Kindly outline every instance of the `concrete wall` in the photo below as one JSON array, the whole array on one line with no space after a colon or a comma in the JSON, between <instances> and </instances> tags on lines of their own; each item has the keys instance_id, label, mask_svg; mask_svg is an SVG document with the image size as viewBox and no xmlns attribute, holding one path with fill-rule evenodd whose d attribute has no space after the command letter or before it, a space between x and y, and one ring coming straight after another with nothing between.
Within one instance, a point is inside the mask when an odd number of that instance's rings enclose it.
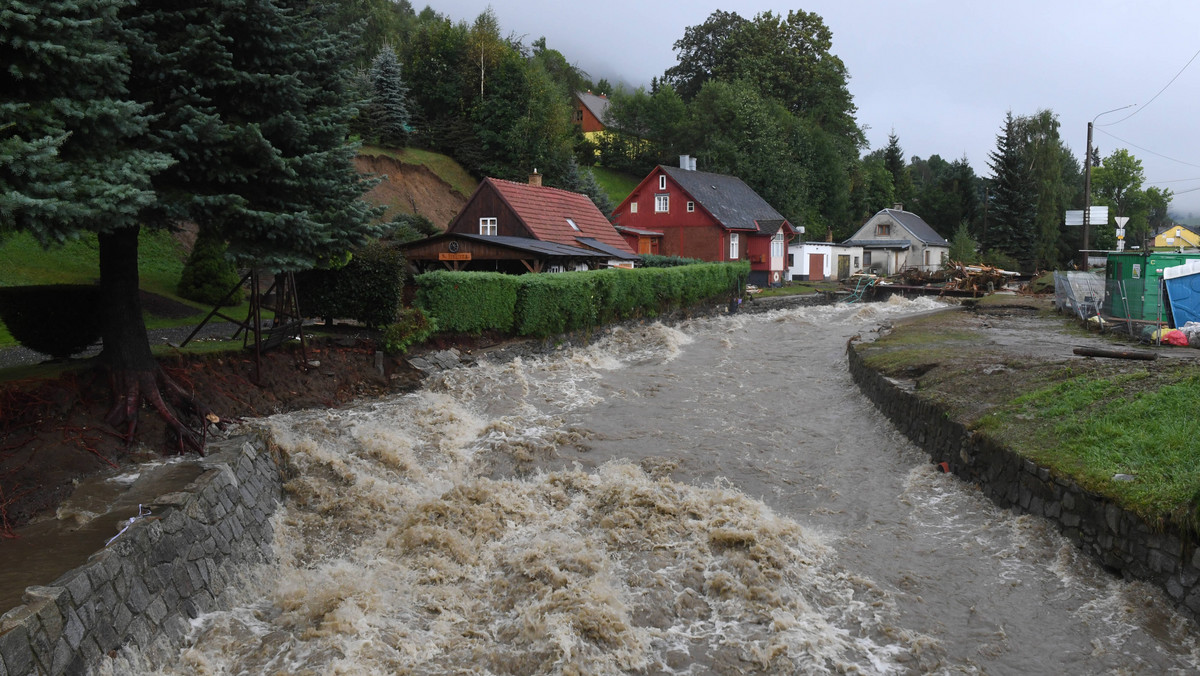
<instances>
[{"instance_id":1,"label":"concrete wall","mask_svg":"<svg viewBox=\"0 0 1200 676\"><path fill-rule=\"evenodd\" d=\"M847 345L850 374L863 392L908 438L928 452L935 463L946 463L949 470L964 480L975 484L999 506L1050 519L1069 540L1112 572L1128 578L1148 581L1161 587L1184 614L1200 620L1200 536L1173 522L1151 524L1105 497L1082 489L1069 478L1053 476L1048 469L1041 467L947 417L945 408L914 393L911 388L865 367L853 342Z\"/></svg>"},{"instance_id":2,"label":"concrete wall","mask_svg":"<svg viewBox=\"0 0 1200 676\"><path fill-rule=\"evenodd\" d=\"M241 438L210 443L203 473L183 491L161 496L149 507L153 515L138 520L85 564L43 587L28 587L24 604L0 616L0 676L32 674L81 674L112 670L111 658L120 648L173 650L181 646L192 618L225 606L222 593L243 569L271 559L273 530L270 519L282 497L281 475L274 455L257 439Z\"/></svg>"}]
</instances>

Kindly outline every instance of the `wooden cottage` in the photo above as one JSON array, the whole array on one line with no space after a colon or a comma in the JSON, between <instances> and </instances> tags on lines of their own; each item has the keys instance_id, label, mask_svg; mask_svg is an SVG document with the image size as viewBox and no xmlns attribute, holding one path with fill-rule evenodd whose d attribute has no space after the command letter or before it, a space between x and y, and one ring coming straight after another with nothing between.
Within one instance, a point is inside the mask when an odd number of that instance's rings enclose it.
<instances>
[{"instance_id":1,"label":"wooden cottage","mask_svg":"<svg viewBox=\"0 0 1200 676\"><path fill-rule=\"evenodd\" d=\"M495 271L513 274L595 269L610 267L632 267L637 255L586 195L541 185L541 176L535 172L527 184L491 178L484 179L445 233L402 246L408 262L420 271L438 269Z\"/></svg>"}]
</instances>

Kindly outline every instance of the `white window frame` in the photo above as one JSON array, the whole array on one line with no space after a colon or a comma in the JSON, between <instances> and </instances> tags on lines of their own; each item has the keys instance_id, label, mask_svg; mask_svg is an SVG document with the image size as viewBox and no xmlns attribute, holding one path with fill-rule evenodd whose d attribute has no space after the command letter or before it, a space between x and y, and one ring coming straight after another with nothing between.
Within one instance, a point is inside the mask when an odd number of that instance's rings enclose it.
<instances>
[{"instance_id":1,"label":"white window frame","mask_svg":"<svg viewBox=\"0 0 1200 676\"><path fill-rule=\"evenodd\" d=\"M667 186L666 185L667 180L666 175L659 175L659 190L665 190Z\"/></svg>"},{"instance_id":2,"label":"white window frame","mask_svg":"<svg viewBox=\"0 0 1200 676\"><path fill-rule=\"evenodd\" d=\"M634 201L630 203L630 213L638 213L638 201Z\"/></svg>"},{"instance_id":3,"label":"white window frame","mask_svg":"<svg viewBox=\"0 0 1200 676\"><path fill-rule=\"evenodd\" d=\"M481 217L479 220L479 234L485 236L496 236L498 233L498 219L495 217Z\"/></svg>"},{"instance_id":4,"label":"white window frame","mask_svg":"<svg viewBox=\"0 0 1200 676\"><path fill-rule=\"evenodd\" d=\"M655 194L655 213L669 213L669 194Z\"/></svg>"},{"instance_id":5,"label":"white window frame","mask_svg":"<svg viewBox=\"0 0 1200 676\"><path fill-rule=\"evenodd\" d=\"M729 260L737 260L739 257L739 233L730 233L729 244Z\"/></svg>"},{"instance_id":6,"label":"white window frame","mask_svg":"<svg viewBox=\"0 0 1200 676\"><path fill-rule=\"evenodd\" d=\"M687 204L687 213L691 213L695 211L695 202L693 201L688 201Z\"/></svg>"},{"instance_id":7,"label":"white window frame","mask_svg":"<svg viewBox=\"0 0 1200 676\"><path fill-rule=\"evenodd\" d=\"M771 241L771 256L774 258L781 258L784 254L784 235L781 231L773 237Z\"/></svg>"}]
</instances>

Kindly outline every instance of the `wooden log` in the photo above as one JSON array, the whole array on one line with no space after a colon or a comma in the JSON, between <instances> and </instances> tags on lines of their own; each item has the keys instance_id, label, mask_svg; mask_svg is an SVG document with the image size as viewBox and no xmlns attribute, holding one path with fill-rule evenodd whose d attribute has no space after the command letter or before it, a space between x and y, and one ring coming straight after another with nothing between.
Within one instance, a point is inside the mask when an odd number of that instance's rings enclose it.
<instances>
[{"instance_id":1,"label":"wooden log","mask_svg":"<svg viewBox=\"0 0 1200 676\"><path fill-rule=\"evenodd\" d=\"M1150 361L1158 358L1158 353L1139 351L1107 349L1099 348L1077 347L1073 349L1073 353L1081 356L1111 358L1121 359L1144 360Z\"/></svg>"}]
</instances>

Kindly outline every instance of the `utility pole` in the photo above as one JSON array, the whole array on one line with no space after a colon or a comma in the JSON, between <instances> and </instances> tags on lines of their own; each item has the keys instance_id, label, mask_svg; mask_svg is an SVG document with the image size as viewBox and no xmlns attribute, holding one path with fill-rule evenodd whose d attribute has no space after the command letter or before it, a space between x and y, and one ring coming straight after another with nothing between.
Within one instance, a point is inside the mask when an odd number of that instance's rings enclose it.
<instances>
[{"instance_id":1,"label":"utility pole","mask_svg":"<svg viewBox=\"0 0 1200 676\"><path fill-rule=\"evenodd\" d=\"M1091 176L1093 127L1096 119L1103 115L1132 107L1138 104L1130 104L1119 108L1106 111L1098 114L1087 124L1087 148L1085 158L1085 188L1083 218L1083 238L1081 256L1081 270L1086 272L1088 268L1090 241Z\"/></svg>"}]
</instances>

